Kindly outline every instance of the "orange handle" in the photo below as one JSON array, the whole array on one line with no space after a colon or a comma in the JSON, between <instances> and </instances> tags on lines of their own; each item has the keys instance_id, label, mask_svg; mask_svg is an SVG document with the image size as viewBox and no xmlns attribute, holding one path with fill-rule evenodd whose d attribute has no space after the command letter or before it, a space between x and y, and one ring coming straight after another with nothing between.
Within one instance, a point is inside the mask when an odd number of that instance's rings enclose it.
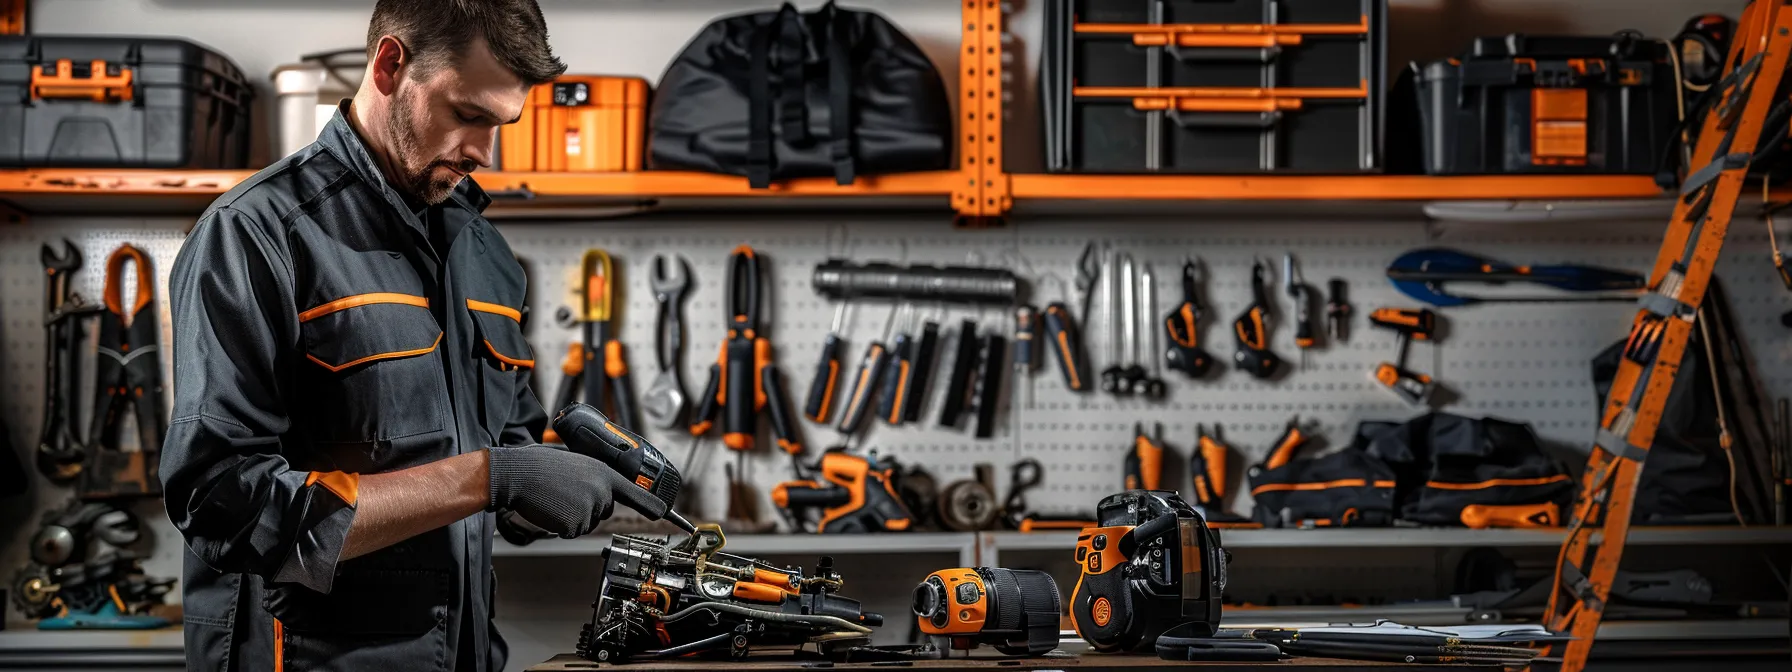
<instances>
[{"instance_id":1,"label":"orange handle","mask_svg":"<svg viewBox=\"0 0 1792 672\"><path fill-rule=\"evenodd\" d=\"M74 65L71 59L60 59L52 66L33 67L31 79L31 94L34 99L86 99L95 102L112 102L131 101L133 97L133 71L120 66L116 75L108 73L109 64L103 60L90 61L90 74L84 78L75 76Z\"/></svg>"},{"instance_id":2,"label":"orange handle","mask_svg":"<svg viewBox=\"0 0 1792 672\"><path fill-rule=\"evenodd\" d=\"M1464 507L1461 516L1464 526L1476 529L1497 528L1527 528L1556 527L1560 526L1561 515L1558 505L1552 502L1524 505L1471 505Z\"/></svg>"}]
</instances>

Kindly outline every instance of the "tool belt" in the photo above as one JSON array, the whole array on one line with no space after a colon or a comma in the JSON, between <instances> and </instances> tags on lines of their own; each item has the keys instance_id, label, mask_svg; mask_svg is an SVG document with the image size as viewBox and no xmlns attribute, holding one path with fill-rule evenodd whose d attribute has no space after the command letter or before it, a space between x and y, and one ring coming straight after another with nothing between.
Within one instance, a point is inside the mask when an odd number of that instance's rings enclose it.
<instances>
[{"instance_id":1,"label":"tool belt","mask_svg":"<svg viewBox=\"0 0 1792 672\"><path fill-rule=\"evenodd\" d=\"M1473 419L1446 413L1428 413L1403 423L1362 423L1358 438L1367 438L1367 455L1387 463L1396 475L1395 497L1402 520L1430 525L1467 525L1473 527L1559 527L1561 511L1570 505L1577 486L1562 464L1543 451L1530 425L1491 418Z\"/></svg>"},{"instance_id":2,"label":"tool belt","mask_svg":"<svg viewBox=\"0 0 1792 672\"><path fill-rule=\"evenodd\" d=\"M1395 474L1388 465L1365 453L1360 438L1344 450L1317 458L1292 460L1277 468L1270 468L1263 464L1254 465L1246 471L1256 505L1252 516L1266 527L1319 527L1386 526L1392 523L1395 511Z\"/></svg>"}]
</instances>

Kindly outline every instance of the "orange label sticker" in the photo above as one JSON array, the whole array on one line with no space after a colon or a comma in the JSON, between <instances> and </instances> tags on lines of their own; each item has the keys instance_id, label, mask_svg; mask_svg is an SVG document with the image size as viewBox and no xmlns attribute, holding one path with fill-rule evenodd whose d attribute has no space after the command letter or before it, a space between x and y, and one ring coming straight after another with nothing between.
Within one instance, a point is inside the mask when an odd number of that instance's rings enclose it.
<instances>
[{"instance_id":1,"label":"orange label sticker","mask_svg":"<svg viewBox=\"0 0 1792 672\"><path fill-rule=\"evenodd\" d=\"M1092 610L1093 620L1098 627L1104 627L1108 625L1111 620L1112 613L1111 604L1107 598L1102 597L1095 600Z\"/></svg>"}]
</instances>

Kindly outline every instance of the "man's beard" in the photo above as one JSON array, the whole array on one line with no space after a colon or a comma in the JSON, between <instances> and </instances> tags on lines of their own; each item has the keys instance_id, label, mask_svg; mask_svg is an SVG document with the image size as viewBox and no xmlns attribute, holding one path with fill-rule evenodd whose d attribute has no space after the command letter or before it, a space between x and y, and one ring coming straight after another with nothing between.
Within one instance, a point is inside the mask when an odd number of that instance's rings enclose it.
<instances>
[{"instance_id":1,"label":"man's beard","mask_svg":"<svg viewBox=\"0 0 1792 672\"><path fill-rule=\"evenodd\" d=\"M469 159L454 161L439 159L425 161L419 148L417 121L414 116L412 95L401 93L392 106L392 115L388 125L388 138L398 169L404 173L395 187L404 195L428 205L435 205L447 199L459 182L458 178L441 179L433 176L437 167L455 168L464 174L469 174L477 168L477 163ZM412 167L418 162L425 162L419 167Z\"/></svg>"}]
</instances>

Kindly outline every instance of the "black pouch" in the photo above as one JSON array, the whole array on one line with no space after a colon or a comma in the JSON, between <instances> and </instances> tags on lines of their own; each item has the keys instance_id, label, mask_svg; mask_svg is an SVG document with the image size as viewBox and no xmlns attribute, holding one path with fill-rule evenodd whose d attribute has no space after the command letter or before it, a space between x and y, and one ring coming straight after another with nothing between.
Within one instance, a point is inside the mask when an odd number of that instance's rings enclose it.
<instances>
[{"instance_id":1,"label":"black pouch","mask_svg":"<svg viewBox=\"0 0 1792 672\"><path fill-rule=\"evenodd\" d=\"M1270 469L1261 464L1251 466L1247 472L1255 504L1252 516L1266 527L1290 527L1308 525L1320 527L1386 526L1392 523L1394 510L1395 475L1390 467L1364 451L1359 429L1359 439L1344 449L1318 458L1293 460L1278 468Z\"/></svg>"},{"instance_id":2,"label":"black pouch","mask_svg":"<svg viewBox=\"0 0 1792 672\"><path fill-rule=\"evenodd\" d=\"M805 14L787 2L780 10L727 17L711 22L685 47L661 77L650 111L649 168L680 169L747 176L754 188L766 188L772 181L798 177L833 176L840 185L850 184L856 175L949 169L951 164L952 110L939 72L910 38L877 13L836 8L832 2Z\"/></svg>"},{"instance_id":3,"label":"black pouch","mask_svg":"<svg viewBox=\"0 0 1792 672\"><path fill-rule=\"evenodd\" d=\"M1559 462L1543 451L1531 426L1492 418L1472 419L1445 413L1429 413L1402 424L1375 431L1369 441L1368 453L1392 465L1399 481L1397 499L1402 520L1431 525L1462 525L1466 507L1477 506L1479 511L1554 504L1551 515L1524 521L1521 526L1555 526L1571 501L1577 485ZM1498 518L1503 516L1473 515L1469 518Z\"/></svg>"}]
</instances>

